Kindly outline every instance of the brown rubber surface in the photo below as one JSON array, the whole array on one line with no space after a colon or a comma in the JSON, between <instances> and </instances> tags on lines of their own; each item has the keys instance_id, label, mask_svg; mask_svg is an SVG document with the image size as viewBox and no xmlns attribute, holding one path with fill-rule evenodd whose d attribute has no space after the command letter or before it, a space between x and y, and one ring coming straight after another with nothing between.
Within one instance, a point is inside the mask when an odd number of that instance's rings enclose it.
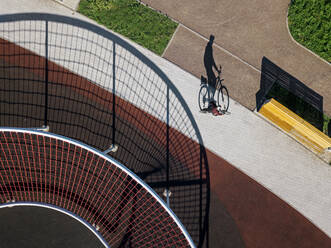
<instances>
[{"instance_id":1,"label":"brown rubber surface","mask_svg":"<svg viewBox=\"0 0 331 248\"><path fill-rule=\"evenodd\" d=\"M232 1L222 0L207 0L203 1L197 0L170 0L166 1L160 0L143 0L143 2L173 18L208 39L210 34L215 34L215 44L224 48L256 68L260 70L262 57L266 57L320 94L324 96L324 111L331 116L331 66L321 60L292 41L287 29L286 18L289 0L252 0L246 1L236 0ZM185 69L198 77L204 72L201 46L194 44L202 44L203 40L197 35L188 35L180 30L175 36L164 55L164 57ZM240 84L233 85L229 95L248 108L253 109L252 103L260 81L256 80L249 82L242 80ZM224 70L228 75L224 75L229 87L239 74L243 74L239 66L229 57L216 50L214 45L214 54L216 63L222 63ZM248 85L247 95L237 93L243 91ZM188 61L195 62L194 66L185 65Z\"/></svg>"}]
</instances>

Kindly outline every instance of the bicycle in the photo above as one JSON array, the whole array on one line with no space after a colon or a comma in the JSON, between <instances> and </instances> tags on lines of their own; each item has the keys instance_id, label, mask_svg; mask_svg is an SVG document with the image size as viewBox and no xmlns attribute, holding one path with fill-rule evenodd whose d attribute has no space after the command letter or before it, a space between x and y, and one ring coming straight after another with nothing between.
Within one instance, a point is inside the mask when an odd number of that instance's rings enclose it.
<instances>
[{"instance_id":1,"label":"bicycle","mask_svg":"<svg viewBox=\"0 0 331 248\"><path fill-rule=\"evenodd\" d=\"M218 75L216 79L215 89L215 93L213 94L217 94L217 107L222 113L226 113L228 111L229 103L229 96L227 88L221 83L225 80L220 78L220 74L221 75L222 66L220 64L220 70L218 71ZM201 76L201 82L198 102L199 100L199 105L200 111L204 111L208 110L209 105L210 101L210 87L207 82L207 80L205 77Z\"/></svg>"}]
</instances>

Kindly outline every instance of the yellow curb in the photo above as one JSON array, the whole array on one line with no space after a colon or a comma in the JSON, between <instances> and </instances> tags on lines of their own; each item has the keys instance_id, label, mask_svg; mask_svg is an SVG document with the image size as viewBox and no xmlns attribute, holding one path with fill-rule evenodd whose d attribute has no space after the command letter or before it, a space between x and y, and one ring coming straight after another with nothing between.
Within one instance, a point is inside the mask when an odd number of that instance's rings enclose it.
<instances>
[{"instance_id":1,"label":"yellow curb","mask_svg":"<svg viewBox=\"0 0 331 248\"><path fill-rule=\"evenodd\" d=\"M319 130L285 107L272 98L269 102L263 105L259 112L261 114L266 118L289 134L291 136L308 148L319 155L322 155L329 151L328 148L331 147L331 138Z\"/></svg>"}]
</instances>

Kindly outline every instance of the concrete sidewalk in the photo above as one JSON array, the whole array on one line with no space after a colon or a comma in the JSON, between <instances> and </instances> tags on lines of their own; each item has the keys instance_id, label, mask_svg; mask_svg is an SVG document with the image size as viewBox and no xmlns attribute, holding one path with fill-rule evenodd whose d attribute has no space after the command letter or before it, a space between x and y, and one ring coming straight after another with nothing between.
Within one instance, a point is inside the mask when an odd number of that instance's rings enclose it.
<instances>
[{"instance_id":1,"label":"concrete sidewalk","mask_svg":"<svg viewBox=\"0 0 331 248\"><path fill-rule=\"evenodd\" d=\"M219 117L214 117L208 114L199 113L197 102L197 95L199 88L199 79L181 69L172 63L137 45L132 42L128 41L161 68L177 87L190 108L199 127L205 146L253 179L275 194L302 214L329 236L331 236L331 222L329 218L331 214L331 167L327 165L305 148L279 130L269 124L254 113L232 99L229 110L232 114ZM6 4L0 6L0 14L36 11L73 16L87 21L94 22L52 1L30 0L6 0ZM242 80L255 80L259 77L258 72L253 65L243 63L229 54L234 60L230 63L240 65L240 69L236 73L238 83ZM182 57L190 55L190 51L183 49ZM204 42L196 41L202 47ZM227 84L231 94L231 86ZM190 35L183 30L184 35ZM171 53L171 46L167 52ZM196 46L193 46L192 55ZM226 79L227 74L223 74ZM199 47L196 52L200 51Z\"/></svg>"},{"instance_id":2,"label":"concrete sidewalk","mask_svg":"<svg viewBox=\"0 0 331 248\"><path fill-rule=\"evenodd\" d=\"M294 41L288 31L287 22L287 11L290 0L254 0L246 1L236 0L232 1L220 0L207 0L203 1L195 0L170 0L166 1L158 0L141 0L146 4L168 15L181 23L175 36L164 55L164 57L198 77L205 72L203 65L203 52L210 34L215 34L214 53L216 63L221 63L224 67L224 74L231 96L243 105L253 110L255 106L255 94L259 88L260 80L255 76L251 76L260 70L262 57L266 57L324 97L324 111L331 117L331 65L325 61L317 57ZM243 77L243 67L247 71Z\"/></svg>"}]
</instances>

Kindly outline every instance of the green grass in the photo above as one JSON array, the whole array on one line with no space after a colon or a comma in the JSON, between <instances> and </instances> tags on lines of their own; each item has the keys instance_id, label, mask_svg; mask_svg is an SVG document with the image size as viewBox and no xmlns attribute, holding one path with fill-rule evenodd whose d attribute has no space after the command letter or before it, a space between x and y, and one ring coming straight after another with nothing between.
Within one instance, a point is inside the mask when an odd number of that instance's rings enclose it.
<instances>
[{"instance_id":1,"label":"green grass","mask_svg":"<svg viewBox=\"0 0 331 248\"><path fill-rule=\"evenodd\" d=\"M178 24L174 22L167 17L139 3L135 0L81 0L78 11L84 15L94 20L112 30L119 33L135 42L160 55L162 54L177 27Z\"/></svg>"},{"instance_id":2,"label":"green grass","mask_svg":"<svg viewBox=\"0 0 331 248\"><path fill-rule=\"evenodd\" d=\"M329 62L331 62L331 0L291 0L291 4L289 8L288 21L290 31L295 40Z\"/></svg>"}]
</instances>

